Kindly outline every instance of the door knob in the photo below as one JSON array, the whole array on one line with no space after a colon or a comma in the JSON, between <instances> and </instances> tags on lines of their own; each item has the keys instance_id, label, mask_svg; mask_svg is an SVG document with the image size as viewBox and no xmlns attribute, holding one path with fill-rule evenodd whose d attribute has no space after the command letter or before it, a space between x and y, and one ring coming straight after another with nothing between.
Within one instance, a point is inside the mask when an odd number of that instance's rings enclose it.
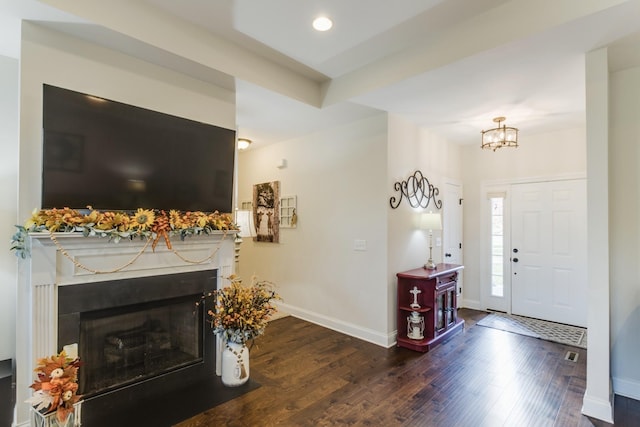
<instances>
[{"instance_id":1,"label":"door knob","mask_svg":"<svg viewBox=\"0 0 640 427\"><path fill-rule=\"evenodd\" d=\"M450 257L453 255L450 253L445 253L445 257Z\"/></svg>"},{"instance_id":2,"label":"door knob","mask_svg":"<svg viewBox=\"0 0 640 427\"><path fill-rule=\"evenodd\" d=\"M518 253L518 249L516 248L514 248L513 251L513 253Z\"/></svg>"},{"instance_id":3,"label":"door knob","mask_svg":"<svg viewBox=\"0 0 640 427\"><path fill-rule=\"evenodd\" d=\"M513 258L512 262L513 261L515 263L517 263L519 261L518 258Z\"/></svg>"}]
</instances>

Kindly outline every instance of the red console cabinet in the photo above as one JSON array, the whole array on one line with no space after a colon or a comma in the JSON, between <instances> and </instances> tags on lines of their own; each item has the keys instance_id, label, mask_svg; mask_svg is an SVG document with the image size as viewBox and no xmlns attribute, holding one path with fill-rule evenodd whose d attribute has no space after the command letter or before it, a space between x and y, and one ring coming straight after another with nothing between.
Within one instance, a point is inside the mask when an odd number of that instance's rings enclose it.
<instances>
[{"instance_id":1,"label":"red console cabinet","mask_svg":"<svg viewBox=\"0 0 640 427\"><path fill-rule=\"evenodd\" d=\"M452 264L438 264L434 270L419 268L408 271L397 273L397 345L417 351L426 352L446 338L464 329L464 320L457 318L457 286L458 272L464 268L462 265ZM414 311L424 318L424 331L421 339L410 338L408 334L408 319Z\"/></svg>"}]
</instances>

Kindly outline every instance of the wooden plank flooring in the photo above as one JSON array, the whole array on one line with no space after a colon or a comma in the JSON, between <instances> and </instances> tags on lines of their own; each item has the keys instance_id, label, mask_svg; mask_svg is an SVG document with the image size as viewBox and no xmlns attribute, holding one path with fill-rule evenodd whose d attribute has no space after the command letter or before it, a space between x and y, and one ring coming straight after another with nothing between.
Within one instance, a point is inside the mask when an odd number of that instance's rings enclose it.
<instances>
[{"instance_id":1,"label":"wooden plank flooring","mask_svg":"<svg viewBox=\"0 0 640 427\"><path fill-rule=\"evenodd\" d=\"M180 423L176 427L221 426L330 426L339 425L362 426L563 426L604 426L608 424L581 415L582 398L584 394L587 356L585 350L474 325L487 313L463 309L458 314L466 320L465 330L425 354L397 347L386 349L289 316L273 321L251 351L251 378L262 384L259 388ZM616 397L616 426L640 426L640 402ZM577 362L563 360L568 349L580 353Z\"/></svg>"}]
</instances>

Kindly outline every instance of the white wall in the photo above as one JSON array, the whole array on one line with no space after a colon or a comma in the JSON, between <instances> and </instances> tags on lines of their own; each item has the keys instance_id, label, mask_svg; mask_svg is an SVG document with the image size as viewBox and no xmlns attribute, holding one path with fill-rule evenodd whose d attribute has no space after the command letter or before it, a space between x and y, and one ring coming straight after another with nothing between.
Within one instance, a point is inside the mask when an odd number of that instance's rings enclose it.
<instances>
[{"instance_id":1,"label":"white wall","mask_svg":"<svg viewBox=\"0 0 640 427\"><path fill-rule=\"evenodd\" d=\"M522 129L519 138L519 147L515 149L510 148L500 149L495 152L480 149L479 145L465 146L462 150L462 159L464 194L464 269L465 284L462 305L472 308L485 309L481 305L481 268L480 261L481 257L482 233L481 213L484 205L481 190L482 184L514 181L531 178L567 176L586 173L586 136L584 128L551 132L547 134L528 135Z\"/></svg>"},{"instance_id":2,"label":"white wall","mask_svg":"<svg viewBox=\"0 0 640 427\"><path fill-rule=\"evenodd\" d=\"M246 238L241 247L239 273L247 281L253 274L276 283L284 301L280 308L294 315L383 346L391 346L395 341L396 319L396 273L423 265L428 255L428 245L424 232L416 229L417 214L404 200L397 209L391 209L389 202L390 196L398 196L393 189L394 182L405 180L417 170L421 170L435 186L441 186L445 177L460 178L459 147L447 145L446 141L398 117L381 114L348 125L305 137L241 153L239 157L239 202L251 200L253 184L278 180L281 184L281 196L297 195L299 226L295 229L280 229L280 244L258 243ZM355 239L367 240L367 251L354 251ZM287 159L287 168L277 169L281 159ZM434 260L441 261L441 254L435 249Z\"/></svg>"},{"instance_id":3,"label":"white wall","mask_svg":"<svg viewBox=\"0 0 640 427\"><path fill-rule=\"evenodd\" d=\"M396 115L389 115L388 169L386 207L388 212L387 225L389 230L388 243L389 250L388 259L388 295L390 307L389 323L393 325L397 322L395 309L397 297L396 290L397 281L396 273L420 267L425 264L429 254L429 242L426 232L417 228L419 213L426 210L420 208L412 209L404 198L396 209L390 209L389 200L391 196L399 198L401 194L394 190L394 183L405 181L418 170L436 187L441 190L437 200L443 200L443 187L447 179L461 180L460 147L449 143L444 139L429 131L418 127L405 119ZM442 247L433 247L433 260L437 263L442 261ZM427 211L440 212L431 201ZM434 232L434 243L442 232Z\"/></svg>"},{"instance_id":4,"label":"white wall","mask_svg":"<svg viewBox=\"0 0 640 427\"><path fill-rule=\"evenodd\" d=\"M609 147L610 165L616 165L609 168L610 220L610 278L611 312L611 371L615 393L640 400L640 366L638 359L640 348L640 243L640 119L640 68L634 68L610 74L610 110Z\"/></svg>"},{"instance_id":5,"label":"white wall","mask_svg":"<svg viewBox=\"0 0 640 427\"><path fill-rule=\"evenodd\" d=\"M282 196L297 195L298 226L294 229L280 228L280 244L257 242L245 238L241 248L239 273L246 281L253 274L276 283L284 301L283 310L300 317L381 345L389 345L386 259L388 254L386 220L387 209L386 166L387 123L385 113L338 128L241 153L239 157L238 201L251 201L253 185L271 181L280 181ZM354 251L355 239L366 240L367 251ZM286 159L287 168L277 169L281 159Z\"/></svg>"},{"instance_id":6,"label":"white wall","mask_svg":"<svg viewBox=\"0 0 640 427\"><path fill-rule=\"evenodd\" d=\"M18 138L18 110L19 64L17 60L0 56L0 114L0 149L2 153L0 157L0 215L0 235L5 237L4 242L16 231L14 225L18 224L17 211ZM16 257L5 248L0 253L0 360L10 359L14 357L15 351L16 280L17 264Z\"/></svg>"}]
</instances>

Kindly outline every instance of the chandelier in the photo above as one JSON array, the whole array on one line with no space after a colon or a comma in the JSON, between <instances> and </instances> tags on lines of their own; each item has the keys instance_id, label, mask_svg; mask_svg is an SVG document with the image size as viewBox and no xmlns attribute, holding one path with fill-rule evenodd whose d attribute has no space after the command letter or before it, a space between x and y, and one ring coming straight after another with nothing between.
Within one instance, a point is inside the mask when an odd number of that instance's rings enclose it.
<instances>
[{"instance_id":1,"label":"chandelier","mask_svg":"<svg viewBox=\"0 0 640 427\"><path fill-rule=\"evenodd\" d=\"M481 149L490 149L494 151L503 147L518 147L518 129L513 127L508 127L505 125L501 126L501 122L505 121L505 117L497 117L492 120L497 123L497 127L482 132L482 140Z\"/></svg>"}]
</instances>

